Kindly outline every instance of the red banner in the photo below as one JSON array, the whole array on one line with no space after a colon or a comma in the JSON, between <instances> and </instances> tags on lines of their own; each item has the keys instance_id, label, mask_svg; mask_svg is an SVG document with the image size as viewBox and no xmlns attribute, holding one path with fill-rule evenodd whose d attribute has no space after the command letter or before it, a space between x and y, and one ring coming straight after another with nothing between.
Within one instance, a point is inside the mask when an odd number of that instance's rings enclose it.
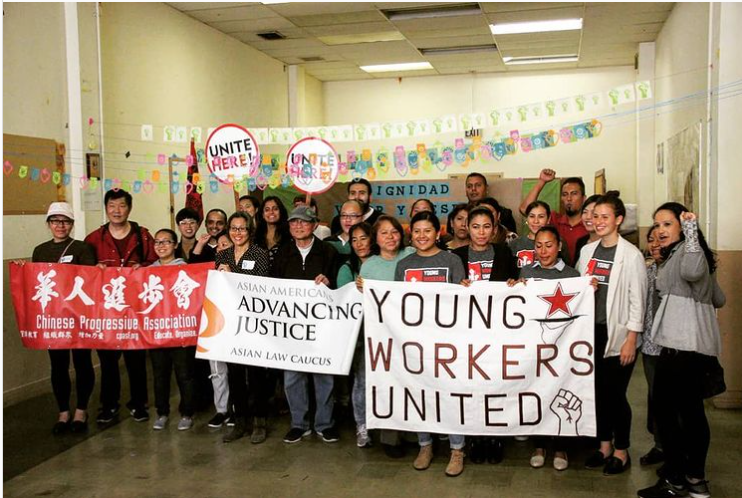
<instances>
[{"instance_id":1,"label":"red banner","mask_svg":"<svg viewBox=\"0 0 742 498\"><path fill-rule=\"evenodd\" d=\"M137 268L108 268L50 263L27 263L22 266L10 263L10 282L17 323L24 346L31 349L142 349L165 347L195 346L197 342L208 270L213 269L213 263Z\"/></svg>"}]
</instances>

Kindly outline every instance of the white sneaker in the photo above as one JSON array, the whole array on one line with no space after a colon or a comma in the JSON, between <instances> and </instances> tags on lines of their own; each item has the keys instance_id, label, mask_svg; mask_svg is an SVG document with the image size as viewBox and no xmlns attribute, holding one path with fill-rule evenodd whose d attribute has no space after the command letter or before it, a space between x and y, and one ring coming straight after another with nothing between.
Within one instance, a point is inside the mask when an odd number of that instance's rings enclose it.
<instances>
[{"instance_id":1,"label":"white sneaker","mask_svg":"<svg viewBox=\"0 0 742 498\"><path fill-rule=\"evenodd\" d=\"M182 416L178 424L178 429L179 431L183 431L188 430L192 428L194 424L193 418L184 416Z\"/></svg>"},{"instance_id":2,"label":"white sneaker","mask_svg":"<svg viewBox=\"0 0 742 498\"><path fill-rule=\"evenodd\" d=\"M365 424L362 424L357 427L356 437L357 435L357 447L362 448L366 447L371 446L372 441L369 435Z\"/></svg>"},{"instance_id":3,"label":"white sneaker","mask_svg":"<svg viewBox=\"0 0 742 498\"><path fill-rule=\"evenodd\" d=\"M165 428L168 421L168 416L164 415L162 416L158 416L156 420L153 425L153 429L156 430L162 430Z\"/></svg>"},{"instance_id":4,"label":"white sneaker","mask_svg":"<svg viewBox=\"0 0 742 498\"><path fill-rule=\"evenodd\" d=\"M525 436L521 435L523 436L515 436L514 439L519 442L523 442L528 441L529 437L530 436Z\"/></svg>"}]
</instances>

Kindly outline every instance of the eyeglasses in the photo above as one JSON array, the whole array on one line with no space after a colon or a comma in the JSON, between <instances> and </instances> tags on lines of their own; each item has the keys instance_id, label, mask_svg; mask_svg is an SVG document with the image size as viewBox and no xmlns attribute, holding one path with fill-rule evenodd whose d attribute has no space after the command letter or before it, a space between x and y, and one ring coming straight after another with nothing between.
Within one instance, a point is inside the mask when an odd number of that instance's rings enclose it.
<instances>
[{"instance_id":1,"label":"eyeglasses","mask_svg":"<svg viewBox=\"0 0 742 498\"><path fill-rule=\"evenodd\" d=\"M73 220L59 219L51 219L47 221L52 225L55 226L69 226L73 224Z\"/></svg>"},{"instance_id":2,"label":"eyeglasses","mask_svg":"<svg viewBox=\"0 0 742 498\"><path fill-rule=\"evenodd\" d=\"M245 233L248 231L247 227L229 227L229 231L232 232L241 233Z\"/></svg>"},{"instance_id":3,"label":"eyeglasses","mask_svg":"<svg viewBox=\"0 0 742 498\"><path fill-rule=\"evenodd\" d=\"M167 245L171 245L175 244L175 242L171 240L161 240L155 239L154 241L154 245L156 246Z\"/></svg>"},{"instance_id":4,"label":"eyeglasses","mask_svg":"<svg viewBox=\"0 0 742 498\"><path fill-rule=\"evenodd\" d=\"M184 219L186 220L181 220L178 224L181 226L189 226L196 225L198 221L190 219Z\"/></svg>"},{"instance_id":5,"label":"eyeglasses","mask_svg":"<svg viewBox=\"0 0 742 498\"><path fill-rule=\"evenodd\" d=\"M362 217L364 215L358 214L343 214L341 213L339 217L352 220Z\"/></svg>"}]
</instances>

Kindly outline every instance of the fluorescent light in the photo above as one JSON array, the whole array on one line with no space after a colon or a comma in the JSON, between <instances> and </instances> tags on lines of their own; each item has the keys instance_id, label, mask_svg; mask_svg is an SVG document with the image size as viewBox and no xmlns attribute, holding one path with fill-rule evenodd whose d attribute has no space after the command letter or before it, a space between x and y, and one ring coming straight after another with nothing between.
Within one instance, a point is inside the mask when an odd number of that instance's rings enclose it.
<instances>
[{"instance_id":1,"label":"fluorescent light","mask_svg":"<svg viewBox=\"0 0 742 498\"><path fill-rule=\"evenodd\" d=\"M360 69L366 72L371 73L387 72L406 71L433 69L432 65L428 62L416 62L414 63L408 63L388 64L364 66L360 66Z\"/></svg>"},{"instance_id":2,"label":"fluorescent light","mask_svg":"<svg viewBox=\"0 0 742 498\"><path fill-rule=\"evenodd\" d=\"M515 34L574 30L578 30L582 28L582 18L577 19L567 19L529 22L501 23L491 24L490 27L492 34L497 35Z\"/></svg>"},{"instance_id":3,"label":"fluorescent light","mask_svg":"<svg viewBox=\"0 0 742 498\"><path fill-rule=\"evenodd\" d=\"M424 56L449 55L466 54L474 53L491 52L497 51L496 45L492 44L486 44L488 45L465 46L433 48L426 48L420 49L421 54Z\"/></svg>"},{"instance_id":4,"label":"fluorescent light","mask_svg":"<svg viewBox=\"0 0 742 498\"><path fill-rule=\"evenodd\" d=\"M575 54L570 54L566 55L535 56L521 57L503 57L503 62L507 65L518 65L533 64L554 63L577 62L579 57Z\"/></svg>"},{"instance_id":5,"label":"fluorescent light","mask_svg":"<svg viewBox=\"0 0 742 498\"><path fill-rule=\"evenodd\" d=\"M382 13L391 21L399 21L417 19L424 19L483 14L478 3L468 3L470 4L446 5L418 8L402 9L392 9L382 10Z\"/></svg>"}]
</instances>

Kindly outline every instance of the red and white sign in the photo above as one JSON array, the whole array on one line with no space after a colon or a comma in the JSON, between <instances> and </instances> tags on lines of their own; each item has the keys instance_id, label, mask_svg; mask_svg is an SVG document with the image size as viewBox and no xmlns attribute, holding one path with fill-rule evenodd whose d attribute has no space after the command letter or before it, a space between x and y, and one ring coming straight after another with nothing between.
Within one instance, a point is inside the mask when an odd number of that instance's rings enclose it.
<instances>
[{"instance_id":1,"label":"red and white sign","mask_svg":"<svg viewBox=\"0 0 742 498\"><path fill-rule=\"evenodd\" d=\"M213 269L213 263L137 268L108 268L50 263L28 263L22 266L10 263L10 281L16 318L23 345L31 349L142 349L196 345L199 329L208 270Z\"/></svg>"},{"instance_id":2,"label":"red and white sign","mask_svg":"<svg viewBox=\"0 0 742 498\"><path fill-rule=\"evenodd\" d=\"M336 151L330 143L320 138L310 137L298 141L288 150L286 169L295 187L306 194L317 194L322 193L330 189L336 181L339 173L339 163Z\"/></svg>"},{"instance_id":3,"label":"red and white sign","mask_svg":"<svg viewBox=\"0 0 742 498\"><path fill-rule=\"evenodd\" d=\"M246 176L253 177L257 175L260 159L259 147L253 135L244 127L234 124L224 124L215 129L208 138L206 145L206 155L208 168L215 177L222 183L233 183Z\"/></svg>"}]
</instances>

